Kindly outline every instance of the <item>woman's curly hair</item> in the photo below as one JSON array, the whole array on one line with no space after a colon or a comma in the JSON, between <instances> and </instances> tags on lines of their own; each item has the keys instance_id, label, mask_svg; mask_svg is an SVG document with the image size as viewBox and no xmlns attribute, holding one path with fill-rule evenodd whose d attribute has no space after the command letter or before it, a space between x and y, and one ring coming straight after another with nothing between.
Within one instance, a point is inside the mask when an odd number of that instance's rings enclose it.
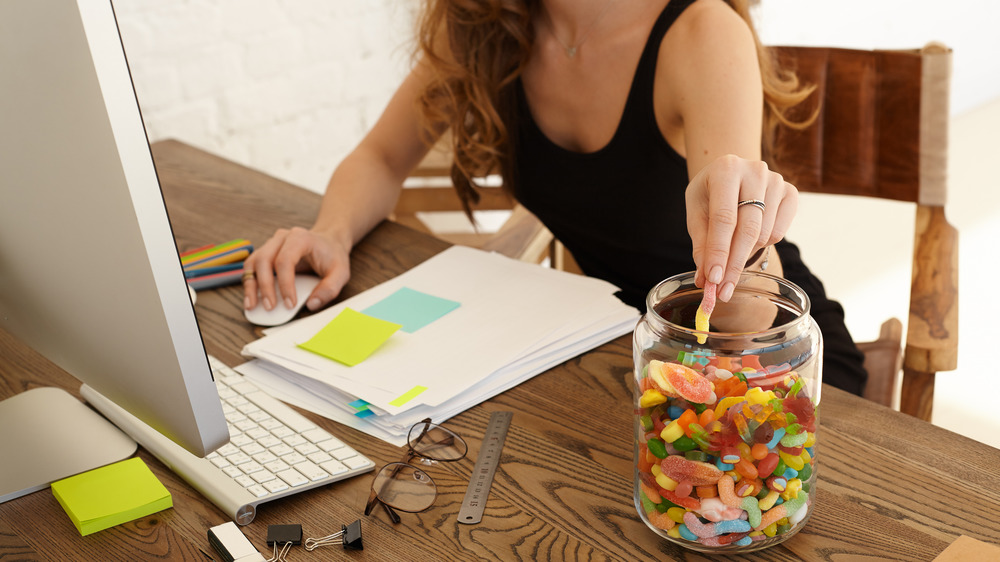
<instances>
[{"instance_id":1,"label":"woman's curly hair","mask_svg":"<svg viewBox=\"0 0 1000 562\"><path fill-rule=\"evenodd\" d=\"M516 184L512 156L515 152L517 117L514 113L517 81L526 64L535 39L533 23L540 8L540 0L428 0L418 24L416 56L430 69L431 79L417 100L428 142L441 132L450 132L453 158L451 177L467 214L471 215L471 206L479 200L475 178L499 172L509 193ZM763 154L769 155L774 131L779 124L797 128L808 126L816 115L802 122L790 122L785 112L803 101L812 93L814 85L802 86L794 72L781 69L768 49L762 45L753 27L749 12L750 0L725 0L750 26L757 48L764 95L764 132L762 140Z\"/></svg>"}]
</instances>

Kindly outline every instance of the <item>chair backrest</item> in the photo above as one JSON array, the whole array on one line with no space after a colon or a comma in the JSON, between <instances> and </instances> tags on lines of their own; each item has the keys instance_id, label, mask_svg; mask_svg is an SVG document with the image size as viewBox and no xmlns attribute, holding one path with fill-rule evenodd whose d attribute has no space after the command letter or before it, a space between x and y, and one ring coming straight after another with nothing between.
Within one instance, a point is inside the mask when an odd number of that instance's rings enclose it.
<instances>
[{"instance_id":1,"label":"chair backrest","mask_svg":"<svg viewBox=\"0 0 1000 562\"><path fill-rule=\"evenodd\" d=\"M906 343L903 355L903 387L899 409L926 419L930 418L935 373L957 368L958 323L957 232L945 219L950 67L952 50L936 43L922 49L899 51L879 50L871 51L814 47L772 47L781 65L795 70L801 81L817 85L817 91L801 109L808 116L819 106L818 120L804 131L779 126L770 165L802 191L874 197L915 203L916 226Z\"/></svg>"}]
</instances>

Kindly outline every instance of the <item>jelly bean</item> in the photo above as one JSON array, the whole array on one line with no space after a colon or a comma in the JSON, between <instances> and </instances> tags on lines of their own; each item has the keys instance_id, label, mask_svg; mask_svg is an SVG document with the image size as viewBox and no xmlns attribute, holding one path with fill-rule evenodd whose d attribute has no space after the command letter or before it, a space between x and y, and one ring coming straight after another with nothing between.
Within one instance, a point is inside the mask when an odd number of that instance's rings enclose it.
<instances>
[{"instance_id":1,"label":"jelly bean","mask_svg":"<svg viewBox=\"0 0 1000 562\"><path fill-rule=\"evenodd\" d=\"M677 539L682 538L679 529L682 525L678 525L667 531L667 535L672 538Z\"/></svg>"},{"instance_id":2,"label":"jelly bean","mask_svg":"<svg viewBox=\"0 0 1000 562\"><path fill-rule=\"evenodd\" d=\"M804 445L809 436L808 432L800 432L796 434L791 434L791 425L788 429L789 433L784 436L780 441L780 444L784 447L798 447Z\"/></svg>"},{"instance_id":3,"label":"jelly bean","mask_svg":"<svg viewBox=\"0 0 1000 562\"><path fill-rule=\"evenodd\" d=\"M751 457L755 460L759 461L763 459L769 455L769 451L766 444L760 442L756 442L751 449ZM770 426L765 425L766 428Z\"/></svg>"},{"instance_id":4,"label":"jelly bean","mask_svg":"<svg viewBox=\"0 0 1000 562\"><path fill-rule=\"evenodd\" d=\"M671 491L677 488L678 482L672 479L665 474L661 473L657 475L656 474L655 479L656 483L665 491Z\"/></svg>"},{"instance_id":5,"label":"jelly bean","mask_svg":"<svg viewBox=\"0 0 1000 562\"><path fill-rule=\"evenodd\" d=\"M675 527L679 530L680 537L690 541L697 541L698 537L691 532L684 524L682 524Z\"/></svg>"},{"instance_id":6,"label":"jelly bean","mask_svg":"<svg viewBox=\"0 0 1000 562\"><path fill-rule=\"evenodd\" d=\"M777 523L772 523L772 524L763 529L763 534L768 537L774 537L777 533Z\"/></svg>"},{"instance_id":7,"label":"jelly bean","mask_svg":"<svg viewBox=\"0 0 1000 562\"><path fill-rule=\"evenodd\" d=\"M650 415L644 415L640 417L640 423L644 431L648 432L654 430L654 425L652 419Z\"/></svg>"},{"instance_id":8,"label":"jelly bean","mask_svg":"<svg viewBox=\"0 0 1000 562\"><path fill-rule=\"evenodd\" d=\"M816 437L814 432L807 432L807 440L803 443L803 447L809 449L814 446L816 441Z\"/></svg>"},{"instance_id":9,"label":"jelly bean","mask_svg":"<svg viewBox=\"0 0 1000 562\"><path fill-rule=\"evenodd\" d=\"M800 455L803 463L803 466L808 465L812 463L812 458L811 453L808 449L804 449Z\"/></svg>"},{"instance_id":10,"label":"jelly bean","mask_svg":"<svg viewBox=\"0 0 1000 562\"><path fill-rule=\"evenodd\" d=\"M748 527L756 527L760 524L762 515L757 499L752 497L745 497L741 503L741 508L746 511L748 515L748 519L747 521ZM749 531L751 529L748 528L745 530Z\"/></svg>"},{"instance_id":11,"label":"jelly bean","mask_svg":"<svg viewBox=\"0 0 1000 562\"><path fill-rule=\"evenodd\" d=\"M672 443L682 436L684 433L676 419L665 426L665 428L661 431L660 436L666 443Z\"/></svg>"},{"instance_id":12,"label":"jelly bean","mask_svg":"<svg viewBox=\"0 0 1000 562\"><path fill-rule=\"evenodd\" d=\"M666 396L656 389L649 389L643 393L639 400L640 407L645 408L649 408L663 403L667 400Z\"/></svg>"},{"instance_id":13,"label":"jelly bean","mask_svg":"<svg viewBox=\"0 0 1000 562\"><path fill-rule=\"evenodd\" d=\"M668 509L666 513L671 519L677 523L683 523L684 514L689 512L683 508L677 507L673 507Z\"/></svg>"},{"instance_id":14,"label":"jelly bean","mask_svg":"<svg viewBox=\"0 0 1000 562\"><path fill-rule=\"evenodd\" d=\"M786 434L786 429L782 427L775 429L771 440L767 444L768 449L773 449L777 447L780 441Z\"/></svg>"},{"instance_id":15,"label":"jelly bean","mask_svg":"<svg viewBox=\"0 0 1000 562\"><path fill-rule=\"evenodd\" d=\"M672 419L676 419L680 417L686 409L676 405L670 405L667 410L667 415Z\"/></svg>"},{"instance_id":16,"label":"jelly bean","mask_svg":"<svg viewBox=\"0 0 1000 562\"><path fill-rule=\"evenodd\" d=\"M689 531L698 537L701 538L713 537L719 534L716 530L716 523L702 523L693 512L688 512L684 514L684 524Z\"/></svg>"},{"instance_id":17,"label":"jelly bean","mask_svg":"<svg viewBox=\"0 0 1000 562\"><path fill-rule=\"evenodd\" d=\"M731 507L737 508L741 508L742 499L735 494L735 481L729 477L722 477L718 482L719 499L725 504Z\"/></svg>"},{"instance_id":18,"label":"jelly bean","mask_svg":"<svg viewBox=\"0 0 1000 562\"><path fill-rule=\"evenodd\" d=\"M740 457L749 461L752 461L751 446L745 443L741 442L736 444L736 448L740 455Z\"/></svg>"},{"instance_id":19,"label":"jelly bean","mask_svg":"<svg viewBox=\"0 0 1000 562\"><path fill-rule=\"evenodd\" d=\"M714 484L721 478L723 473L714 465L704 462L690 461L682 457L676 456L669 456L661 461L660 466L661 470L664 474L677 481L688 480L695 486Z\"/></svg>"},{"instance_id":20,"label":"jelly bean","mask_svg":"<svg viewBox=\"0 0 1000 562\"><path fill-rule=\"evenodd\" d=\"M746 536L732 543L733 545L742 547L743 546L749 546L754 541L748 536Z\"/></svg>"},{"instance_id":21,"label":"jelly bean","mask_svg":"<svg viewBox=\"0 0 1000 562\"><path fill-rule=\"evenodd\" d=\"M804 460L798 455L792 455L783 451L779 451L779 455L780 459L784 462L786 466L799 470L804 467Z\"/></svg>"},{"instance_id":22,"label":"jelly bean","mask_svg":"<svg viewBox=\"0 0 1000 562\"><path fill-rule=\"evenodd\" d=\"M706 427L710 425L715 419L715 410L707 408L701 412L698 417L698 422L701 426Z\"/></svg>"},{"instance_id":23,"label":"jelly bean","mask_svg":"<svg viewBox=\"0 0 1000 562\"><path fill-rule=\"evenodd\" d=\"M769 490L764 498L758 500L758 506L761 511L766 511L772 508L776 503L780 496L779 491L773 490Z\"/></svg>"},{"instance_id":24,"label":"jelly bean","mask_svg":"<svg viewBox=\"0 0 1000 562\"><path fill-rule=\"evenodd\" d=\"M647 445L649 452L659 459L667 458L667 452L663 441L656 438L652 438L647 441Z\"/></svg>"},{"instance_id":25,"label":"jelly bean","mask_svg":"<svg viewBox=\"0 0 1000 562\"><path fill-rule=\"evenodd\" d=\"M642 506L644 512L647 516L651 513L657 512L656 508L654 503L644 496L640 496L640 502Z\"/></svg>"},{"instance_id":26,"label":"jelly bean","mask_svg":"<svg viewBox=\"0 0 1000 562\"><path fill-rule=\"evenodd\" d=\"M813 468L811 464L805 464L802 470L799 471L797 477L803 481L807 481L812 474Z\"/></svg>"},{"instance_id":27,"label":"jelly bean","mask_svg":"<svg viewBox=\"0 0 1000 562\"><path fill-rule=\"evenodd\" d=\"M716 379L721 380L725 380L731 378L734 374L726 368L720 368L715 369L713 373Z\"/></svg>"},{"instance_id":28,"label":"jelly bean","mask_svg":"<svg viewBox=\"0 0 1000 562\"><path fill-rule=\"evenodd\" d=\"M690 438L685 435L682 435L678 438L672 442L673 447L680 452L685 452L693 450L698 448L698 444L694 440Z\"/></svg>"},{"instance_id":29,"label":"jelly bean","mask_svg":"<svg viewBox=\"0 0 1000 562\"><path fill-rule=\"evenodd\" d=\"M791 525L787 523L783 524L778 524L776 527L778 535L779 534L784 534L788 532L791 528Z\"/></svg>"},{"instance_id":30,"label":"jelly bean","mask_svg":"<svg viewBox=\"0 0 1000 562\"><path fill-rule=\"evenodd\" d=\"M746 478L751 480L757 478L758 474L758 470L753 463L742 457L739 462L735 464L735 470Z\"/></svg>"},{"instance_id":31,"label":"jelly bean","mask_svg":"<svg viewBox=\"0 0 1000 562\"><path fill-rule=\"evenodd\" d=\"M787 516L785 505L783 504L774 507L762 514L761 521L753 529L763 529L770 525Z\"/></svg>"},{"instance_id":32,"label":"jelly bean","mask_svg":"<svg viewBox=\"0 0 1000 562\"><path fill-rule=\"evenodd\" d=\"M781 476L785 478L785 480L790 480L797 477L799 472L794 469L789 467L783 472Z\"/></svg>"}]
</instances>

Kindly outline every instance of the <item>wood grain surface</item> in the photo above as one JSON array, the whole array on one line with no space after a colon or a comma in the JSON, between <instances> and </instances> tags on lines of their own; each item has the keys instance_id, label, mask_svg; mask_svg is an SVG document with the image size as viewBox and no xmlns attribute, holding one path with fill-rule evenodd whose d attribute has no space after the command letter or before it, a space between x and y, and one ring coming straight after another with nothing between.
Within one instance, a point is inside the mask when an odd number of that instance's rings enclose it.
<instances>
[{"instance_id":1,"label":"wood grain surface","mask_svg":"<svg viewBox=\"0 0 1000 562\"><path fill-rule=\"evenodd\" d=\"M395 526L379 511L363 516L372 476L365 475L261 506L255 521L241 530L269 558L265 540L268 524L301 523L306 537L321 537L361 518L364 551L292 549L288 560L847 560L931 560L962 534L995 544L1000 542L1000 450L825 386L817 446L818 482L815 509L804 530L779 546L741 557L715 557L689 551L658 538L640 522L632 500L631 338L625 336L569 361L445 422L471 445L467 459L425 467L438 484L439 495L433 507L420 514L401 514L402 522ZM0 560L219 560L206 538L207 528L227 521L225 515L144 450L138 453L173 494L174 508L81 538L48 489L0 505ZM168 141L154 144L154 154L178 243L182 250L244 236L259 245L278 227L309 226L317 209L318 196L180 143ZM399 274L446 248L446 243L386 221L355 249L353 273L345 297ZM258 335L242 317L242 293L238 286L200 293L196 309L208 352L233 366L240 362L239 349ZM458 524L456 519L491 411L515 412L482 523L470 526ZM0 331L0 399L43 384L63 387L77 395L78 382L6 334ZM308 416L380 464L400 459L403 450L307 412Z\"/></svg>"}]
</instances>

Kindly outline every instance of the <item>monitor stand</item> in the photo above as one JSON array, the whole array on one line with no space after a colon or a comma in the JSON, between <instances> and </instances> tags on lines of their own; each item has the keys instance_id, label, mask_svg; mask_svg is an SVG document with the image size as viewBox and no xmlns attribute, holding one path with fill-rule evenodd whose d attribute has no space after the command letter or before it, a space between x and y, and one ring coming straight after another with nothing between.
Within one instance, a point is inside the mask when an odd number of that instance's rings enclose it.
<instances>
[{"instance_id":1,"label":"monitor stand","mask_svg":"<svg viewBox=\"0 0 1000 562\"><path fill-rule=\"evenodd\" d=\"M26 391L0 402L0 450L4 459L0 466L0 503L46 488L55 481L130 457L136 450L137 444L114 425L64 390L52 387L40 387Z\"/></svg>"}]
</instances>

